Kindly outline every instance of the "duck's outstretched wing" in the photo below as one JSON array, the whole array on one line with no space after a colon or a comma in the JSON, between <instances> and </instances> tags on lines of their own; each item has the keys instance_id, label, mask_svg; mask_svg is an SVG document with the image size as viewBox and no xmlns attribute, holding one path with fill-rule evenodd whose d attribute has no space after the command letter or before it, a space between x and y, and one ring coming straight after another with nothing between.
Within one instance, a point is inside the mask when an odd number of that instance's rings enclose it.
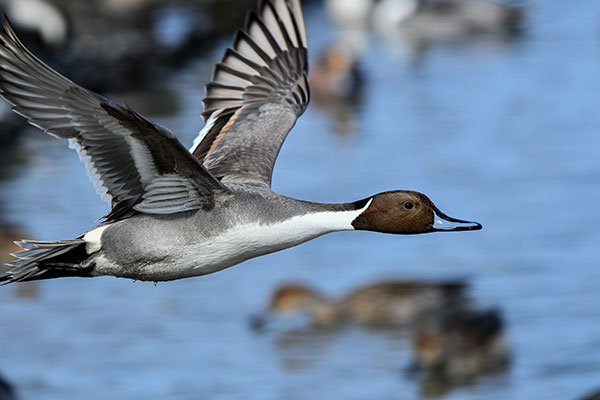
<instances>
[{"instance_id":1,"label":"duck's outstretched wing","mask_svg":"<svg viewBox=\"0 0 600 400\"><path fill-rule=\"evenodd\" d=\"M273 167L282 144L298 117L304 112L310 98L308 82L307 43L303 18L299 0L267 0L259 2L258 11L249 13L243 30L236 33L232 48L227 49L220 63L216 65L211 82L207 84L203 117L207 123L190 150L210 172L224 182L247 182L270 185Z\"/></svg>"},{"instance_id":2,"label":"duck's outstretched wing","mask_svg":"<svg viewBox=\"0 0 600 400\"><path fill-rule=\"evenodd\" d=\"M116 219L134 210L145 213L163 214L212 207L215 194L228 190L207 171L187 150L170 131L152 123L129 108L116 105L70 81L49 67L32 54L18 39L5 16L3 22L4 31L0 32L0 94L13 105L13 110L27 119L29 123L56 137L69 140L71 146L77 150L98 193L112 204L112 211L107 215L106 219Z\"/></svg>"}]
</instances>

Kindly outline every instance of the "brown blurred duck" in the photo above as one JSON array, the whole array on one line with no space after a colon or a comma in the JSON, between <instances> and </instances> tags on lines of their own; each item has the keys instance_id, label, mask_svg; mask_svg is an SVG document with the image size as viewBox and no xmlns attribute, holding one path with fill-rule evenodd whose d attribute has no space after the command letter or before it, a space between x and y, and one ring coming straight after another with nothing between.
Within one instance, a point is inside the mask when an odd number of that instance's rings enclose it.
<instances>
[{"instance_id":1,"label":"brown blurred duck","mask_svg":"<svg viewBox=\"0 0 600 400\"><path fill-rule=\"evenodd\" d=\"M332 45L325 49L320 55L316 63L309 76L311 91L317 101L323 101L339 99L349 100L358 96L362 89L364 81L364 76L354 52L350 49L340 45Z\"/></svg>"},{"instance_id":2,"label":"brown blurred duck","mask_svg":"<svg viewBox=\"0 0 600 400\"><path fill-rule=\"evenodd\" d=\"M509 353L504 330L504 323L500 312L496 308L482 311L462 310L445 316L437 327L424 329L417 333L413 345L416 369L440 377L452 380L461 380L470 378L483 373L496 371L506 366L509 360Z\"/></svg>"},{"instance_id":3,"label":"brown blurred duck","mask_svg":"<svg viewBox=\"0 0 600 400\"><path fill-rule=\"evenodd\" d=\"M297 284L282 285L272 296L269 305L269 312L274 315L301 313L308 314L314 325L325 326L343 323L354 323L366 325L385 326L400 326L414 322L428 313L434 313L446 308L458 307L466 301L465 293L467 288L466 283L458 281L438 282L412 281L385 281L358 288L337 300L327 298L309 287Z\"/></svg>"}]
</instances>

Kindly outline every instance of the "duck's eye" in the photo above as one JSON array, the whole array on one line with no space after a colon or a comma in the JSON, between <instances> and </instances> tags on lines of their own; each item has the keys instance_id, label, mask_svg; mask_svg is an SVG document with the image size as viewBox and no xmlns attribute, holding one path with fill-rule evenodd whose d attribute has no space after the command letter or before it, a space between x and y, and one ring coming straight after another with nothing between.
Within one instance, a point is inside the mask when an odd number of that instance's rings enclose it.
<instances>
[{"instance_id":1,"label":"duck's eye","mask_svg":"<svg viewBox=\"0 0 600 400\"><path fill-rule=\"evenodd\" d=\"M412 202L408 202L408 201L404 203L405 210L406 209L411 209L415 206L414 205Z\"/></svg>"}]
</instances>

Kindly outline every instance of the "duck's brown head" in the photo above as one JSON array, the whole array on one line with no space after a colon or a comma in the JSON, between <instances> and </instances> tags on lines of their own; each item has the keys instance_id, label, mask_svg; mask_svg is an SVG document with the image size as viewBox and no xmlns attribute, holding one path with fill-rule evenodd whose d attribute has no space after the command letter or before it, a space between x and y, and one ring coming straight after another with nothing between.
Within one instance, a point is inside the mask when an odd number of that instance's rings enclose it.
<instances>
[{"instance_id":1,"label":"duck's brown head","mask_svg":"<svg viewBox=\"0 0 600 400\"><path fill-rule=\"evenodd\" d=\"M309 311L326 302L326 299L315 291L305 286L297 284L289 284L279 287L274 293L271 298L269 305L269 311L280 314L292 313L300 311Z\"/></svg>"},{"instance_id":2,"label":"duck's brown head","mask_svg":"<svg viewBox=\"0 0 600 400\"><path fill-rule=\"evenodd\" d=\"M398 234L414 234L444 231L480 230L482 226L477 222L465 221L452 218L441 212L428 197L421 193L413 191L391 191L380 193L365 201L367 208L352 222L352 226L356 229Z\"/></svg>"},{"instance_id":3,"label":"duck's brown head","mask_svg":"<svg viewBox=\"0 0 600 400\"><path fill-rule=\"evenodd\" d=\"M301 284L293 283L282 285L274 291L269 301L268 309L252 316L250 320L251 327L256 330L262 330L274 321L274 318L279 316L302 313L309 315L314 322L318 323L321 315L325 315L329 316L331 307L330 302L324 297L312 289Z\"/></svg>"},{"instance_id":4,"label":"duck's brown head","mask_svg":"<svg viewBox=\"0 0 600 400\"><path fill-rule=\"evenodd\" d=\"M272 314L287 314L304 313L310 317L314 326L329 326L337 321L338 316L335 303L311 289L305 286L296 284L288 284L280 287L272 296L269 305L269 312Z\"/></svg>"}]
</instances>

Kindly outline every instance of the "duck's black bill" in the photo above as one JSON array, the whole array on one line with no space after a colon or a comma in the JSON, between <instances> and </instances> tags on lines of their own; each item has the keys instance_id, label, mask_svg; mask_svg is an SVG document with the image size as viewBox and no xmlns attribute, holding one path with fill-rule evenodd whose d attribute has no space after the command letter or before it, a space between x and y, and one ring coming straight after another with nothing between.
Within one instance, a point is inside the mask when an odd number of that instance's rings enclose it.
<instances>
[{"instance_id":1,"label":"duck's black bill","mask_svg":"<svg viewBox=\"0 0 600 400\"><path fill-rule=\"evenodd\" d=\"M461 220L450 217L446 215L437 209L434 209L434 221L431 225L431 232L461 231L478 230L482 229L482 225L476 222L468 221Z\"/></svg>"},{"instance_id":2,"label":"duck's black bill","mask_svg":"<svg viewBox=\"0 0 600 400\"><path fill-rule=\"evenodd\" d=\"M252 330L257 331L255 332L260 332L264 331L271 322L273 317L266 312L262 312L260 313L255 313L249 317L249 324Z\"/></svg>"}]
</instances>

